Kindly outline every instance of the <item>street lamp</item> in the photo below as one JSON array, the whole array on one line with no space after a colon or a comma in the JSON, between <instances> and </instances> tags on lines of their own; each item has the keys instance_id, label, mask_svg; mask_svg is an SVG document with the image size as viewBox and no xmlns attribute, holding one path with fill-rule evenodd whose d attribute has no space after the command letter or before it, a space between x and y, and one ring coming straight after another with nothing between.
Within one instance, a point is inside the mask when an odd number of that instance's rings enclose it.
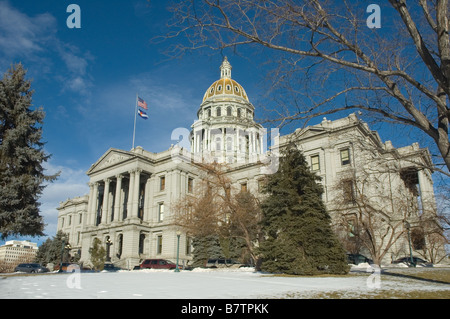
<instances>
[{"instance_id":1,"label":"street lamp","mask_svg":"<svg viewBox=\"0 0 450 319\"><path fill-rule=\"evenodd\" d=\"M60 273L63 272L63 265L62 267L64 255L65 249L71 249L71 247L69 243L66 245L66 236L62 237L62 243L61 254L61 258L59 270L58 272Z\"/></svg>"},{"instance_id":2,"label":"street lamp","mask_svg":"<svg viewBox=\"0 0 450 319\"><path fill-rule=\"evenodd\" d=\"M114 244L112 242L108 235L108 237L106 241L107 253L106 257L106 261L109 262L111 261L110 252L110 246Z\"/></svg>"},{"instance_id":3,"label":"street lamp","mask_svg":"<svg viewBox=\"0 0 450 319\"><path fill-rule=\"evenodd\" d=\"M176 232L177 238L177 256L175 272L180 272L179 267L179 247L181 232L179 231Z\"/></svg>"},{"instance_id":4,"label":"street lamp","mask_svg":"<svg viewBox=\"0 0 450 319\"><path fill-rule=\"evenodd\" d=\"M409 267L414 267L416 266L413 260L412 251L412 246L410 232L410 224L406 221L405 220L405 225L407 230L408 236L409 248L410 254L410 258L411 266Z\"/></svg>"}]
</instances>

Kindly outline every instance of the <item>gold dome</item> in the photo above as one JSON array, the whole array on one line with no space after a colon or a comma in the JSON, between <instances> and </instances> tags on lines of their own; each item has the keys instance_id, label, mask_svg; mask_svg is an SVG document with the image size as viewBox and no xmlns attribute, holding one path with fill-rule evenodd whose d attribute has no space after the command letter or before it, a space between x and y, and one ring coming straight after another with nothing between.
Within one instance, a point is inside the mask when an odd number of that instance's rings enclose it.
<instances>
[{"instance_id":1,"label":"gold dome","mask_svg":"<svg viewBox=\"0 0 450 319\"><path fill-rule=\"evenodd\" d=\"M216 97L224 97L227 95L232 97L236 96L245 99L248 103L249 101L245 91L241 85L231 78L231 70L232 68L226 57L225 57L220 67L221 74L221 78L213 83L208 89L203 97L203 103L206 99Z\"/></svg>"},{"instance_id":2,"label":"gold dome","mask_svg":"<svg viewBox=\"0 0 450 319\"><path fill-rule=\"evenodd\" d=\"M243 98L248 102L249 101L245 91L241 85L234 80L230 78L221 78L213 83L208 89L205 93L203 100L204 101L209 98L216 97L225 97L225 95L232 95Z\"/></svg>"}]
</instances>

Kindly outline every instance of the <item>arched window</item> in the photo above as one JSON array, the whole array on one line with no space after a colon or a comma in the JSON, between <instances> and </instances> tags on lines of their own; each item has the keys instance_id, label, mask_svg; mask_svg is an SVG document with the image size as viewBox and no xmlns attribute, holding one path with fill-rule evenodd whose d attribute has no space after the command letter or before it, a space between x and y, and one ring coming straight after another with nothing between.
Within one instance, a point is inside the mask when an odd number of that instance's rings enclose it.
<instances>
[{"instance_id":1,"label":"arched window","mask_svg":"<svg viewBox=\"0 0 450 319\"><path fill-rule=\"evenodd\" d=\"M221 109L219 106L216 111L216 116L221 116Z\"/></svg>"},{"instance_id":2,"label":"arched window","mask_svg":"<svg viewBox=\"0 0 450 319\"><path fill-rule=\"evenodd\" d=\"M211 109L208 109L207 114L208 118L212 117L211 116Z\"/></svg>"},{"instance_id":3,"label":"arched window","mask_svg":"<svg viewBox=\"0 0 450 319\"><path fill-rule=\"evenodd\" d=\"M227 140L227 151L232 151L233 144L232 141L232 137L228 137Z\"/></svg>"},{"instance_id":4,"label":"arched window","mask_svg":"<svg viewBox=\"0 0 450 319\"><path fill-rule=\"evenodd\" d=\"M237 110L237 117L240 118L241 118L241 110L239 107Z\"/></svg>"},{"instance_id":5,"label":"arched window","mask_svg":"<svg viewBox=\"0 0 450 319\"><path fill-rule=\"evenodd\" d=\"M216 151L220 151L221 149L221 139L222 138L218 137L216 139Z\"/></svg>"},{"instance_id":6,"label":"arched window","mask_svg":"<svg viewBox=\"0 0 450 319\"><path fill-rule=\"evenodd\" d=\"M229 105L229 107L227 107L227 116L232 116L232 109Z\"/></svg>"},{"instance_id":7,"label":"arched window","mask_svg":"<svg viewBox=\"0 0 450 319\"><path fill-rule=\"evenodd\" d=\"M120 234L118 237L118 242L116 248L117 246L117 254L116 256L120 259L122 254L123 238L123 234Z\"/></svg>"},{"instance_id":8,"label":"arched window","mask_svg":"<svg viewBox=\"0 0 450 319\"><path fill-rule=\"evenodd\" d=\"M138 252L139 254L143 254L144 252L144 246L145 236L146 238L145 234L143 234L141 233L139 237L139 245Z\"/></svg>"}]
</instances>

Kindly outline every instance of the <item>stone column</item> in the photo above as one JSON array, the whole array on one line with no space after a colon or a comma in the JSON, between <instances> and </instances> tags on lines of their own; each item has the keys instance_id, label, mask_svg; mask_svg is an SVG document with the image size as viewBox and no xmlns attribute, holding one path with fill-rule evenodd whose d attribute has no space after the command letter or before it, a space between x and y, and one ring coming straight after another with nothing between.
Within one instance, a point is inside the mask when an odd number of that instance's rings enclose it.
<instances>
[{"instance_id":1,"label":"stone column","mask_svg":"<svg viewBox=\"0 0 450 319\"><path fill-rule=\"evenodd\" d=\"M115 202L114 209L114 222L116 222L120 221L120 216L122 216L122 199L121 192L123 176L119 174L120 175L116 175L116 186L115 197L114 204Z\"/></svg>"},{"instance_id":2,"label":"stone column","mask_svg":"<svg viewBox=\"0 0 450 319\"><path fill-rule=\"evenodd\" d=\"M129 186L133 188L131 212L131 217L133 218L137 218L138 216L138 210L139 194L140 178L140 174L142 170L138 169L134 171L134 177L133 184Z\"/></svg>"},{"instance_id":3,"label":"stone column","mask_svg":"<svg viewBox=\"0 0 450 319\"><path fill-rule=\"evenodd\" d=\"M132 207L134 191L134 187L135 171L129 171L130 176L128 188L128 192L127 211L127 219L131 218L132 214Z\"/></svg>"},{"instance_id":4,"label":"stone column","mask_svg":"<svg viewBox=\"0 0 450 319\"><path fill-rule=\"evenodd\" d=\"M419 182L417 186L419 187L419 193L420 197L419 200L421 200L422 212L429 215L435 213L436 209L436 202L434 194L434 190L431 177L427 173L424 169L420 169L417 173Z\"/></svg>"},{"instance_id":5,"label":"stone column","mask_svg":"<svg viewBox=\"0 0 450 319\"><path fill-rule=\"evenodd\" d=\"M90 181L88 184L90 189L88 203L87 216L84 221L84 224L87 224L89 227L91 224L92 216L91 218L92 213L92 209L94 198L94 183L90 183Z\"/></svg>"},{"instance_id":6,"label":"stone column","mask_svg":"<svg viewBox=\"0 0 450 319\"><path fill-rule=\"evenodd\" d=\"M154 219L154 212L153 208L155 204L154 198L154 194L157 192L158 188L158 178L153 175L148 179L147 183L148 191L148 196L145 201L145 208L144 215L145 221L152 222Z\"/></svg>"},{"instance_id":7,"label":"stone column","mask_svg":"<svg viewBox=\"0 0 450 319\"><path fill-rule=\"evenodd\" d=\"M96 183L93 183L93 192L91 208L90 216L90 220L89 224L93 226L97 225L96 224L97 212L98 192L98 182L94 182Z\"/></svg>"},{"instance_id":8,"label":"stone column","mask_svg":"<svg viewBox=\"0 0 450 319\"><path fill-rule=\"evenodd\" d=\"M109 197L110 179L108 178L104 180L105 185L104 188L103 200L102 209L101 223L104 224L106 224L108 219L109 211Z\"/></svg>"}]
</instances>

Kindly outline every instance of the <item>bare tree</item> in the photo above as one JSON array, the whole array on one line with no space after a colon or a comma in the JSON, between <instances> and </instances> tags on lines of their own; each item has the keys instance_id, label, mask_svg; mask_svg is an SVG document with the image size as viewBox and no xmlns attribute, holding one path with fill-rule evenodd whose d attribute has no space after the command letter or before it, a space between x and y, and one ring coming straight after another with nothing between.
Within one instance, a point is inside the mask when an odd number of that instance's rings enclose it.
<instances>
[{"instance_id":1,"label":"bare tree","mask_svg":"<svg viewBox=\"0 0 450 319\"><path fill-rule=\"evenodd\" d=\"M380 264L390 254L392 260L404 256L409 256L409 237L415 253L434 263L439 262L445 255L443 230L439 220L434 193L429 191L431 183L426 163L429 156L425 150L413 147L400 149L388 148L384 149L379 145L380 141L376 138L372 139L351 132L347 132L341 136L341 140L352 139L354 162L351 168L342 170L337 172L338 178L331 195L330 208L333 212L336 228L347 250L352 253L359 253L364 250L370 254L375 263Z\"/></svg>"},{"instance_id":2,"label":"bare tree","mask_svg":"<svg viewBox=\"0 0 450 319\"><path fill-rule=\"evenodd\" d=\"M336 209L335 214L339 214L336 220L337 228L344 231L347 236L341 236L347 248L354 249L353 253L358 253L360 249L364 247L370 254L375 264L380 265L383 259L391 250L400 238L404 238L406 233L405 223L408 219L409 212L408 201L399 194L396 196L391 193L382 193L374 192L373 185L377 182L375 176L365 176L364 178L350 179L344 178L336 185L344 193L336 199Z\"/></svg>"},{"instance_id":3,"label":"bare tree","mask_svg":"<svg viewBox=\"0 0 450 319\"><path fill-rule=\"evenodd\" d=\"M268 108L274 113L270 119L283 125L321 115L352 109L368 110L374 120L382 120L415 128L427 136L431 146L439 151L439 159L434 161L435 169L449 175L450 159L449 123L450 113L448 102L450 91L450 46L448 18L448 0L422 0L416 1L390 0L380 8L381 28L369 28L366 1L292 0L264 1L243 0L185 0L172 5L173 19L169 25L170 31L164 38L184 37L187 41L180 41L169 50L171 54L180 55L188 50L233 48L236 52L241 47L264 51L269 50L272 61L265 66L273 76L273 82L269 85L275 89L270 94L278 105Z\"/></svg>"},{"instance_id":4,"label":"bare tree","mask_svg":"<svg viewBox=\"0 0 450 319\"><path fill-rule=\"evenodd\" d=\"M194 193L188 194L178 202L174 204L173 209L175 213L175 224L183 227L190 236L197 237L202 237L216 235L222 238L238 238L244 240L248 252L258 267L260 258L257 252L258 242L263 238L260 224L261 214L259 203L256 197L246 190L233 187L232 182L227 175L227 166L215 162L210 164L199 164L203 171L204 175L197 185Z\"/></svg>"}]
</instances>

